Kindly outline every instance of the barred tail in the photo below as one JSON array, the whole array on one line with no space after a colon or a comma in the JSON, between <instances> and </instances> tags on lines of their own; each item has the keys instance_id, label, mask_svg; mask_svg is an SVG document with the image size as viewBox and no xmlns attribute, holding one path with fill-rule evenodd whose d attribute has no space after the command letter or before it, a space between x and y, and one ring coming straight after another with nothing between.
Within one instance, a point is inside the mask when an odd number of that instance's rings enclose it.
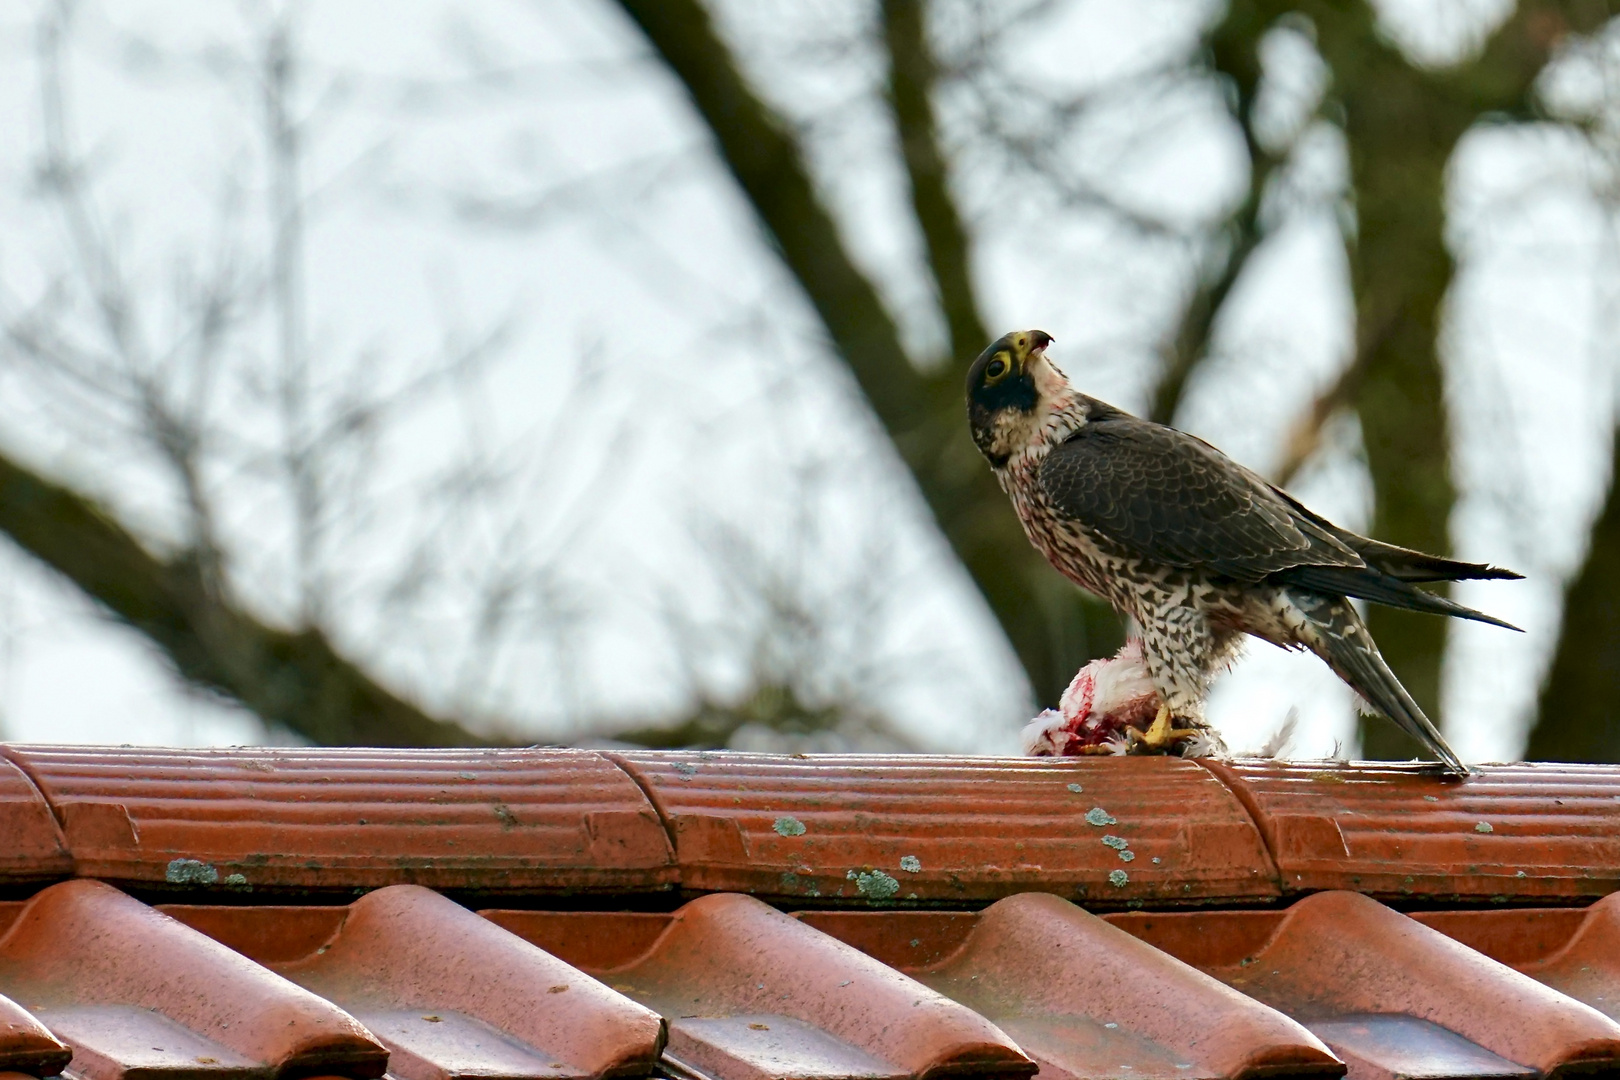
<instances>
[{"instance_id":1,"label":"barred tail","mask_svg":"<svg viewBox=\"0 0 1620 1080\"><path fill-rule=\"evenodd\" d=\"M1347 600L1290 593L1291 597L1309 621L1311 649L1373 709L1385 715L1424 745L1453 775L1466 776L1470 772L1389 668L1364 624Z\"/></svg>"}]
</instances>

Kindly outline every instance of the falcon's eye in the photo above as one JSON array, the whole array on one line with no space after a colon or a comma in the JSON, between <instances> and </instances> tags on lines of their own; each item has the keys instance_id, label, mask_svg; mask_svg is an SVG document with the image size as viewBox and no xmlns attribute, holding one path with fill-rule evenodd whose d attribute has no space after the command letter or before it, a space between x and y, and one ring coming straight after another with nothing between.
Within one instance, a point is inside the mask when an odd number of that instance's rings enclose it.
<instances>
[{"instance_id":1,"label":"falcon's eye","mask_svg":"<svg viewBox=\"0 0 1620 1080\"><path fill-rule=\"evenodd\" d=\"M1005 375L1008 370L1008 365L1005 359L997 357L988 364L985 370L987 381L994 381Z\"/></svg>"}]
</instances>

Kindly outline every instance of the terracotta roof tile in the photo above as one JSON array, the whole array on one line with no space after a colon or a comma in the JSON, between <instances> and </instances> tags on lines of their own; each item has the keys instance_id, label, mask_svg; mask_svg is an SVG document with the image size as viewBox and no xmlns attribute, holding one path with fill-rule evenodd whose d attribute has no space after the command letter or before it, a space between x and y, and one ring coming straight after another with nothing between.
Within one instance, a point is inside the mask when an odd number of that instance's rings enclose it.
<instances>
[{"instance_id":1,"label":"terracotta roof tile","mask_svg":"<svg viewBox=\"0 0 1620 1080\"><path fill-rule=\"evenodd\" d=\"M4 757L6 747L0 746L0 835L7 839L0 847L0 880L13 883L49 880L70 874L73 868L60 828L45 798L21 768Z\"/></svg>"},{"instance_id":2,"label":"terracotta roof tile","mask_svg":"<svg viewBox=\"0 0 1620 1080\"><path fill-rule=\"evenodd\" d=\"M688 891L743 891L803 904L882 901L983 902L1034 888L1092 904L1122 906L1131 902L1192 903L1279 895L1275 870L1245 809L1219 781L1190 760L1134 758L1006 759L853 756L801 759L767 755L634 753L614 756L647 789L675 838L681 885Z\"/></svg>"},{"instance_id":3,"label":"terracotta roof tile","mask_svg":"<svg viewBox=\"0 0 1620 1080\"><path fill-rule=\"evenodd\" d=\"M0 1080L48 1075L73 1048L72 1080L291 1080L378 1075L390 1057L394 1080L630 1080L653 1073L686 1080L909 1080L1043 1075L1048 1080L1248 1080L1348 1069L1349 1080L1459 1076L1556 1077L1620 1067L1620 804L1620 768L1499 766L1452 784L1395 765L1314 767L1142 759L1018 760L500 751L156 750L6 747L1 753L0 843L0 890L0 925ZM170 919L93 877L172 900ZM1343 884L1420 910L1410 918L1359 894L1320 889ZM498 910L475 913L423 884Z\"/></svg>"},{"instance_id":4,"label":"terracotta roof tile","mask_svg":"<svg viewBox=\"0 0 1620 1080\"><path fill-rule=\"evenodd\" d=\"M583 890L646 891L672 886L676 875L666 834L645 796L621 770L599 754L581 751L384 751L319 749L148 750L78 747L11 747L8 754L32 776L63 822L78 874L148 887L343 890L409 882L441 888L553 894Z\"/></svg>"},{"instance_id":5,"label":"terracotta roof tile","mask_svg":"<svg viewBox=\"0 0 1620 1080\"><path fill-rule=\"evenodd\" d=\"M252 905L162 904L156 909L260 963L270 967L303 959L322 947L342 929L349 915L349 906L328 905L308 906L256 904Z\"/></svg>"},{"instance_id":6,"label":"terracotta roof tile","mask_svg":"<svg viewBox=\"0 0 1620 1080\"><path fill-rule=\"evenodd\" d=\"M672 913L632 912L500 910L479 911L481 916L576 967L589 971L604 971L627 966L647 954L675 917Z\"/></svg>"},{"instance_id":7,"label":"terracotta roof tile","mask_svg":"<svg viewBox=\"0 0 1620 1080\"><path fill-rule=\"evenodd\" d=\"M240 907L172 907L165 910L340 1006L367 1026L390 1049L389 1074L402 1080L446 1080L470 1075L491 1080L540 1076L571 1078L647 1076L657 1060L664 1038L659 1016L547 953L434 892L418 886L399 885L372 892L345 908L313 909L331 917L319 928L296 908Z\"/></svg>"},{"instance_id":8,"label":"terracotta roof tile","mask_svg":"<svg viewBox=\"0 0 1620 1080\"><path fill-rule=\"evenodd\" d=\"M1597 911L1604 901L1589 908L1519 908L1449 911L1413 911L1409 916L1502 963L1518 967L1544 960L1558 952L1571 941L1590 913Z\"/></svg>"},{"instance_id":9,"label":"terracotta roof tile","mask_svg":"<svg viewBox=\"0 0 1620 1080\"><path fill-rule=\"evenodd\" d=\"M1412 1075L1415 1068L1437 1075L1496 1075L1479 1071L1496 1058L1538 1072L1620 1068L1620 1023L1359 893L1329 892L1306 897L1275 917L1270 934L1256 946L1254 933L1241 936L1244 955L1218 955L1205 944L1192 957L1177 945L1221 933L1218 922L1199 923L1200 916L1118 915L1109 920L1152 944L1199 962L1206 971L1246 994L1302 1021L1352 1066L1353 1076L1377 1074Z\"/></svg>"},{"instance_id":10,"label":"terracotta roof tile","mask_svg":"<svg viewBox=\"0 0 1620 1080\"><path fill-rule=\"evenodd\" d=\"M1406 1080L1410 1078L1478 1077L1530 1080L1541 1075L1537 1070L1508 1060L1435 1024L1406 1015L1394 1014L1367 1014L1321 1020L1312 1025L1348 1064L1349 1074L1357 1080Z\"/></svg>"},{"instance_id":11,"label":"terracotta roof tile","mask_svg":"<svg viewBox=\"0 0 1620 1080\"><path fill-rule=\"evenodd\" d=\"M720 894L694 900L669 917L666 926L646 951L620 966L594 972L615 988L660 1011L670 1026L664 1068L674 1076L758 1080L787 1075L798 1078L963 1076L968 1077L1028 1077L1037 1069L1012 1040L983 1017L856 950L747 896ZM525 913L505 912L500 921L522 934Z\"/></svg>"},{"instance_id":12,"label":"terracotta roof tile","mask_svg":"<svg viewBox=\"0 0 1620 1080\"><path fill-rule=\"evenodd\" d=\"M891 966L908 971L921 969L948 959L960 949L979 922L980 913L968 911L868 911L853 910L821 911L809 910L796 913L795 917Z\"/></svg>"},{"instance_id":13,"label":"terracotta roof tile","mask_svg":"<svg viewBox=\"0 0 1620 1080\"><path fill-rule=\"evenodd\" d=\"M118 1080L136 1071L183 1080L296 1076L339 1072L354 1077L380 1077L386 1065L386 1052L363 1027L337 1007L105 884L77 879L52 886L33 897L0 941L0 987L47 1025L53 1034L73 1048L73 1072L87 1080Z\"/></svg>"},{"instance_id":14,"label":"terracotta roof tile","mask_svg":"<svg viewBox=\"0 0 1620 1080\"><path fill-rule=\"evenodd\" d=\"M1242 761L1206 763L1211 771L1231 785L1259 824L1288 892L1348 889L1394 899L1421 896L1431 899L1597 898L1620 886L1620 776L1612 766L1536 765L1488 766L1462 783L1448 781L1419 766L1360 763L1346 767Z\"/></svg>"},{"instance_id":15,"label":"terracotta roof tile","mask_svg":"<svg viewBox=\"0 0 1620 1080\"><path fill-rule=\"evenodd\" d=\"M1514 910L1475 912L1426 912L1413 916L1418 920L1576 1000L1583 1002L1612 1019L1620 1020L1620 893L1613 893L1586 909Z\"/></svg>"},{"instance_id":16,"label":"terracotta roof tile","mask_svg":"<svg viewBox=\"0 0 1620 1080\"><path fill-rule=\"evenodd\" d=\"M53 1036L41 1022L9 998L0 995L0 1080L8 1074L34 1077L55 1076L68 1064L71 1052L68 1047Z\"/></svg>"},{"instance_id":17,"label":"terracotta roof tile","mask_svg":"<svg viewBox=\"0 0 1620 1080\"><path fill-rule=\"evenodd\" d=\"M1040 1063L1042 1080L1114 1077L1120 1080L1159 1080L1286 1075L1338 1077L1346 1068L1318 1039L1298 1023L1054 895L1029 893L998 901L983 912L952 955L942 961L907 969L912 976L993 1020ZM856 929L861 921L882 918L864 912L802 916L814 924Z\"/></svg>"}]
</instances>

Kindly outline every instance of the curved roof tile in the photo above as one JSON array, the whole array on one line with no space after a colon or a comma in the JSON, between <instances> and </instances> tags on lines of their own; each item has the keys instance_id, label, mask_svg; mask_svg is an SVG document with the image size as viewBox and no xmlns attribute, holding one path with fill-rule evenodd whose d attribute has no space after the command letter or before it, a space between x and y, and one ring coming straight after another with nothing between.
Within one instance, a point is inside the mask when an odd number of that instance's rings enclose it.
<instances>
[{"instance_id":1,"label":"curved roof tile","mask_svg":"<svg viewBox=\"0 0 1620 1080\"><path fill-rule=\"evenodd\" d=\"M667 837L656 813L633 781L599 753L564 750L367 750L263 748L177 750L92 747L7 747L4 754L28 773L62 822L76 873L144 887L349 891L399 883L500 892L651 891L672 887L677 875Z\"/></svg>"},{"instance_id":2,"label":"curved roof tile","mask_svg":"<svg viewBox=\"0 0 1620 1080\"><path fill-rule=\"evenodd\" d=\"M1064 761L507 751L166 750L0 747L0 889L0 987L0 1080L54 1075L71 1049L71 1076L88 1080L297 1080L317 1074L407 1080L630 1080L651 1074L695 1080L893 1080L1099 1077L1111 1080L1258 1080L1279 1075L1559 1077L1620 1067L1620 769L1582 766L1490 767L1458 784L1406 767L1098 758Z\"/></svg>"},{"instance_id":3,"label":"curved roof tile","mask_svg":"<svg viewBox=\"0 0 1620 1080\"><path fill-rule=\"evenodd\" d=\"M735 890L815 906L876 901L983 902L1031 889L1054 892L1079 901L1118 907L1135 902L1190 904L1222 899L1258 899L1279 896L1274 867L1246 810L1222 783L1191 760L1135 758L1009 759L851 756L814 758L727 753L633 753L613 756L648 791L674 836L682 886L687 891Z\"/></svg>"},{"instance_id":4,"label":"curved roof tile","mask_svg":"<svg viewBox=\"0 0 1620 1080\"><path fill-rule=\"evenodd\" d=\"M1345 888L1391 899L1419 897L1463 901L1506 899L1594 899L1620 887L1620 778L1613 767L1531 764L1488 766L1458 783L1417 764L1359 763L1355 765L1237 761L1207 763L1212 773L1224 780L1251 811L1279 868L1283 890L1293 893Z\"/></svg>"}]
</instances>

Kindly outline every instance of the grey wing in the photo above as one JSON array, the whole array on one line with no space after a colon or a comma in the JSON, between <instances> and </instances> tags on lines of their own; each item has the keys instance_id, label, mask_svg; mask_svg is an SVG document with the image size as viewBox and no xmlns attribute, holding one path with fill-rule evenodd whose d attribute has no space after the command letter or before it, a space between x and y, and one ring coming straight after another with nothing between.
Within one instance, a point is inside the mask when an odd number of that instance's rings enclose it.
<instances>
[{"instance_id":1,"label":"grey wing","mask_svg":"<svg viewBox=\"0 0 1620 1080\"><path fill-rule=\"evenodd\" d=\"M1277 571L1299 566L1363 566L1361 558L1329 532L1299 513L1269 484L1194 436L1117 412L1093 420L1052 450L1040 468L1040 486L1060 513L1131 553L1174 567L1204 570L1252 584Z\"/></svg>"}]
</instances>

